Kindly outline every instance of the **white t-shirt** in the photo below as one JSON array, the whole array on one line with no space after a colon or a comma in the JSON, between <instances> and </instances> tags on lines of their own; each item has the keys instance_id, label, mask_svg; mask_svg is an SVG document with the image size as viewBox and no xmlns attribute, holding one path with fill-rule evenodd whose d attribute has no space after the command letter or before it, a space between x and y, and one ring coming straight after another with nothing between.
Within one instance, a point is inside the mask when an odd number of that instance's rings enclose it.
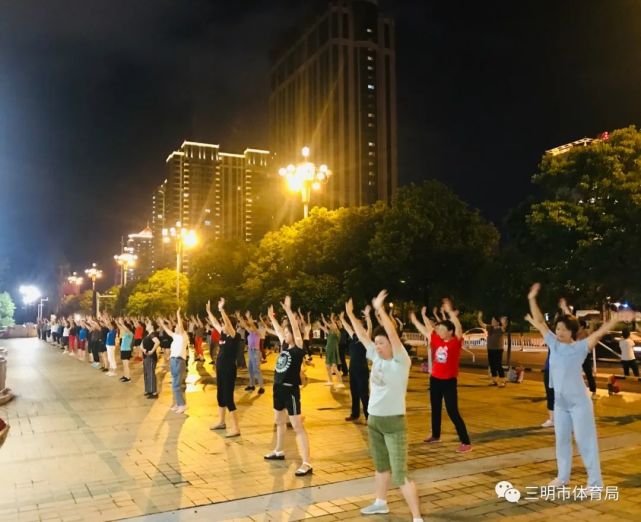
<instances>
[{"instance_id":1,"label":"white t-shirt","mask_svg":"<svg viewBox=\"0 0 641 522\"><path fill-rule=\"evenodd\" d=\"M170 357L178 357L186 359L186 345L184 336L180 334L174 333L170 349Z\"/></svg>"},{"instance_id":2,"label":"white t-shirt","mask_svg":"<svg viewBox=\"0 0 641 522\"><path fill-rule=\"evenodd\" d=\"M70 328L68 327L64 327L63 330L63 337L67 337L69 336Z\"/></svg>"},{"instance_id":3,"label":"white t-shirt","mask_svg":"<svg viewBox=\"0 0 641 522\"><path fill-rule=\"evenodd\" d=\"M368 406L368 414L378 416L386 416L405 415L406 411L405 400L411 364L411 359L405 350L400 354L389 359L382 359L374 347L367 350L367 358L373 361L370 377L370 396Z\"/></svg>"},{"instance_id":4,"label":"white t-shirt","mask_svg":"<svg viewBox=\"0 0 641 522\"><path fill-rule=\"evenodd\" d=\"M621 351L622 361L630 361L635 359L634 346L634 341L629 338L627 339L621 339L619 344Z\"/></svg>"}]
</instances>

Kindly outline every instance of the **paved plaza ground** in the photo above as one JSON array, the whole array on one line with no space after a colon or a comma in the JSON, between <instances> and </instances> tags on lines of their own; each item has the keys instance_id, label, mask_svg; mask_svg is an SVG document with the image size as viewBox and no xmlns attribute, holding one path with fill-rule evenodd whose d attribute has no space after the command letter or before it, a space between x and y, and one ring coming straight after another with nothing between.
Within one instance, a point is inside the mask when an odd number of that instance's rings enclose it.
<instances>
[{"instance_id":1,"label":"paved plaza ground","mask_svg":"<svg viewBox=\"0 0 641 522\"><path fill-rule=\"evenodd\" d=\"M159 371L161 398L154 402L143 397L142 364L135 362L132 383L124 384L36 339L2 341L9 350L8 384L19 396L0 410L0 416L12 425L8 439L0 451L0 521L37 521L41 520L94 521L132 518L139 521L218 520L362 520L359 509L373 500L373 467L368 454L366 424L345 423L344 417L349 414L349 392L323 386L324 369L318 356L308 371L310 382L302 391L303 413L311 441L314 475L301 479L293 475L299 463L293 431L287 434L286 461L273 463L261 457L273 447L274 439L271 387L261 396L244 392L247 374L241 370L236 395L243 437L232 440L208 429L216 421L215 382L211 365L191 365L188 380L188 414L179 416L168 410L171 403L170 376ZM537 375L528 374L525 382L501 389L488 387L485 374L464 368L459 378L459 404L472 439L473 452L462 455L455 452L458 444L453 427L444 413L442 443L428 446L421 441L428 435L429 413L426 375L413 368L407 400L408 411L410 467L420 493L425 520L471 520L507 518L511 520L640 520L641 512L641 394L630 390L612 398L600 389L601 398L595 402L603 471L610 498L574 500L569 489L570 500L541 497L539 488L555 476L554 431L538 427L546 417L543 385ZM412 520L397 489L389 495L391 514L369 517L374 521ZM517 504L496 497L494 484L507 479L523 496ZM587 479L577 456L571 487L584 485ZM274 355L261 368L271 382Z\"/></svg>"}]
</instances>

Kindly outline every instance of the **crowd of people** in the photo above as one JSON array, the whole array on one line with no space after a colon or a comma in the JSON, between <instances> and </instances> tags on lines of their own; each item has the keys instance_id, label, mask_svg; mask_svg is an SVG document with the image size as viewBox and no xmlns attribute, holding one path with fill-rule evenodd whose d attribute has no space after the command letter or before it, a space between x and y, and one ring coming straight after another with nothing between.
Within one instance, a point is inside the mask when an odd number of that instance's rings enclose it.
<instances>
[{"instance_id":1,"label":"crowd of people","mask_svg":"<svg viewBox=\"0 0 641 522\"><path fill-rule=\"evenodd\" d=\"M234 396L239 366L248 368L249 382L246 391L263 394L265 382L260 368L274 337L277 355L273 377L273 403L276 438L275 447L263 457L266 461L285 460L284 445L288 421L295 432L301 460L295 475L306 476L313 472L308 434L303 423L301 388L306 381L305 366L310 363L312 322L310 315L293 309L290 297L284 297L280 319L272 306L268 308L266 316L226 312L223 297L218 301L216 314L208 301L205 318L183 315L179 308L173 317L110 317L61 318L39 323L39 335L60 347L63 353L87 361L110 377L116 376L118 369L116 354L119 345L122 384L131 383L130 364L133 357L143 361L144 393L150 399L158 399L156 368L158 363L171 371L173 403L170 409L179 415L186 411L185 379L191 345L195 361L205 362L203 347L207 343L216 373L218 421L211 429L224 431L227 438L241 437L241 430ZM363 514L388 514L387 493L391 483L401 489L415 522L422 521L416 488L409 475L407 463L408 451L405 399L412 360L399 335L400 322L385 308L386 291L382 291L357 315L350 299L340 314L321 315L317 325L325 334L324 355L328 386L344 387L343 377L349 376L352 405L347 422L357 421L363 415L367 422L370 451L374 462L376 499L373 504L362 509ZM619 321L631 321L632 312L615 315L592 334L571 313L564 300L560 301L562 313L555 318L552 331L548 326L536 302L540 285L534 284L528 295L530 312L525 319L542 334L549 349L544 374L550 425L555 427L558 474L550 486L566 486L570 478L573 432L588 474L589 487L602 487L596 429L592 407L583 379L586 358L599 339ZM471 438L458 407L457 381L464 338L458 311L449 299L444 299L431 320L423 306L419 318L412 312L409 319L428 341L432 361L429 388L431 411L431 433L424 439L427 444L440 443L442 404L456 430L460 444L456 451L466 453L472 450ZM488 325L480 313L477 320L487 331L488 362L493 386L505 387L502 356L506 319L492 316ZM588 377L588 387L594 394L592 373ZM625 365L638 375L636 363Z\"/></svg>"}]
</instances>

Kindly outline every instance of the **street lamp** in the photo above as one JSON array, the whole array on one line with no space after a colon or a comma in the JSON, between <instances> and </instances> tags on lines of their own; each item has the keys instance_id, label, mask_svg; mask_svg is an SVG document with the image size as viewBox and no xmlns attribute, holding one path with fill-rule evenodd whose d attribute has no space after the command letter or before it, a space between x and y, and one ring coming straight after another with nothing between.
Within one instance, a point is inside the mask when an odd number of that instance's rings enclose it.
<instances>
[{"instance_id":1,"label":"street lamp","mask_svg":"<svg viewBox=\"0 0 641 522\"><path fill-rule=\"evenodd\" d=\"M174 240L176 245L176 297L177 303L179 303L180 297L180 276L182 265L182 260L184 252L184 248L191 248L197 244L197 236L194 230L183 227L182 226L179 220L174 227L162 229L163 242L168 243Z\"/></svg>"},{"instance_id":2,"label":"street lamp","mask_svg":"<svg viewBox=\"0 0 641 522\"><path fill-rule=\"evenodd\" d=\"M40 299L40 302L38 306L38 321L41 321L43 317L43 312L44 302L48 302L48 297L45 297Z\"/></svg>"},{"instance_id":3,"label":"street lamp","mask_svg":"<svg viewBox=\"0 0 641 522\"><path fill-rule=\"evenodd\" d=\"M36 286L32 285L22 285L19 287L19 291L22 296L24 305L27 309L27 313L30 306L34 304L37 300L41 298L41 292Z\"/></svg>"},{"instance_id":4,"label":"street lamp","mask_svg":"<svg viewBox=\"0 0 641 522\"><path fill-rule=\"evenodd\" d=\"M96 284L96 279L101 278L102 276L102 270L98 269L96 263L92 263L92 267L85 270L85 274L91 279L92 283L92 312L94 316L97 315L97 307Z\"/></svg>"},{"instance_id":5,"label":"street lamp","mask_svg":"<svg viewBox=\"0 0 641 522\"><path fill-rule=\"evenodd\" d=\"M76 288L76 294L80 293L79 292L79 288L82 284L83 283L83 279L82 277L77 275L77 272L73 272L72 275L67 277L67 280L69 284L75 286Z\"/></svg>"},{"instance_id":6,"label":"street lamp","mask_svg":"<svg viewBox=\"0 0 641 522\"><path fill-rule=\"evenodd\" d=\"M122 287L126 286L127 282L127 274L129 269L135 266L138 256L129 252L124 252L118 255L114 255L114 259L121 268L121 285Z\"/></svg>"},{"instance_id":7,"label":"street lamp","mask_svg":"<svg viewBox=\"0 0 641 522\"><path fill-rule=\"evenodd\" d=\"M304 161L296 165L291 164L285 167L279 169L279 174L286 179L290 190L294 192L300 192L304 208L304 218L308 217L309 213L309 206L312 190L319 190L322 184L326 183L332 173L325 164L318 166L308 160L310 153L309 147L305 146L301 151Z\"/></svg>"}]
</instances>

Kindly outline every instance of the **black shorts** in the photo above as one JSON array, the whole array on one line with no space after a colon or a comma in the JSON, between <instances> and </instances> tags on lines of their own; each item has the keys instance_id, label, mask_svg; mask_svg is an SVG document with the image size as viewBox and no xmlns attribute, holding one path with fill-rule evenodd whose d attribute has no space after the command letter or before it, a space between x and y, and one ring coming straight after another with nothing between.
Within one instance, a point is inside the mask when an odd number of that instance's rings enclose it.
<instances>
[{"instance_id":1,"label":"black shorts","mask_svg":"<svg viewBox=\"0 0 641 522\"><path fill-rule=\"evenodd\" d=\"M133 343L134 347L135 345L136 347L141 345L142 343L142 339L134 339Z\"/></svg>"},{"instance_id":2,"label":"black shorts","mask_svg":"<svg viewBox=\"0 0 641 522\"><path fill-rule=\"evenodd\" d=\"M99 350L97 350L101 353L103 353L107 351L106 345L105 344L101 342L99 345Z\"/></svg>"},{"instance_id":3,"label":"black shorts","mask_svg":"<svg viewBox=\"0 0 641 522\"><path fill-rule=\"evenodd\" d=\"M132 351L130 350L121 350L120 355L121 360L130 360L132 355Z\"/></svg>"},{"instance_id":4,"label":"black shorts","mask_svg":"<svg viewBox=\"0 0 641 522\"><path fill-rule=\"evenodd\" d=\"M280 411L287 409L287 411L290 416L295 415L301 415L300 387L297 385L290 386L282 384L273 384L273 406L275 410Z\"/></svg>"}]
</instances>

